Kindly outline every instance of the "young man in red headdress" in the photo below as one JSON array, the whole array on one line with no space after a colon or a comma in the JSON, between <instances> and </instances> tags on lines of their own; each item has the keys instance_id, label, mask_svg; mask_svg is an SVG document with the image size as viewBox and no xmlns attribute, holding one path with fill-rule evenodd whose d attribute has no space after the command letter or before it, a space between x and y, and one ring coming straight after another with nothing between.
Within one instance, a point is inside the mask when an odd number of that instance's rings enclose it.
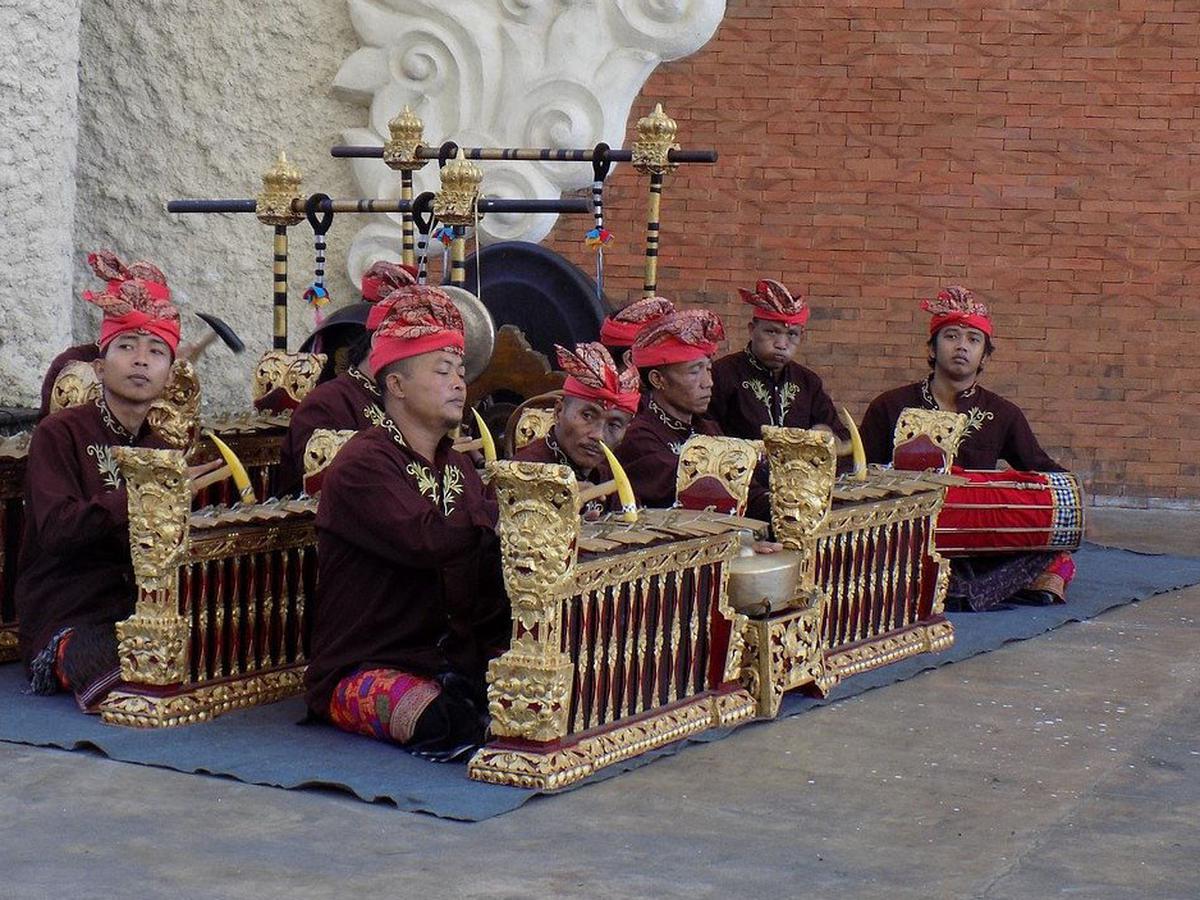
<instances>
[{"instance_id":1,"label":"young man in red headdress","mask_svg":"<svg viewBox=\"0 0 1200 900\"><path fill-rule=\"evenodd\" d=\"M516 455L516 460L570 465L579 481L601 484L612 477L600 446L602 442L613 450L620 444L639 406L639 378L637 370L632 366L619 371L607 349L600 343L582 343L572 351L556 345L558 363L567 376L563 388L563 397L555 404L555 422L546 436L523 447ZM594 501L583 510L585 517L597 515L613 504Z\"/></svg>"},{"instance_id":2,"label":"young man in red headdress","mask_svg":"<svg viewBox=\"0 0 1200 900\"><path fill-rule=\"evenodd\" d=\"M369 313L363 336L349 347L350 363L344 372L314 388L292 413L287 433L283 439L276 492L282 496L299 492L303 481L305 449L314 431L319 428L334 430L360 430L378 423L383 415L379 392L369 358L371 335L382 314L380 302L397 291L417 283L416 274L408 267L382 260L374 263L363 276L361 285L363 301L374 305Z\"/></svg>"},{"instance_id":3,"label":"young man in red headdress","mask_svg":"<svg viewBox=\"0 0 1200 900\"><path fill-rule=\"evenodd\" d=\"M15 590L21 654L36 693L72 690L83 709L93 710L120 676L114 623L133 614L135 601L128 534L127 494L112 451L115 446L162 448L168 447L145 423L148 411L165 389L180 336L179 315L160 271L144 262L126 268L109 251L88 256L94 271L109 282L103 293L85 292L84 299L104 310L95 365L102 389L95 402L65 409L42 420L33 432L28 456L25 501L26 519ZM192 476L212 467L203 465L188 471Z\"/></svg>"},{"instance_id":4,"label":"young man in red headdress","mask_svg":"<svg viewBox=\"0 0 1200 900\"><path fill-rule=\"evenodd\" d=\"M643 390L648 397L633 420L616 454L629 478L639 503L648 507L672 507L676 501L676 472L681 448L692 435L722 436L719 425L706 415L713 389L712 358L725 334L722 323L714 313L706 310L675 311L640 331L632 349L632 360L642 376ZM769 498L764 485L757 483L751 488L747 514L765 520L770 519Z\"/></svg>"},{"instance_id":5,"label":"young man in red headdress","mask_svg":"<svg viewBox=\"0 0 1200 900\"><path fill-rule=\"evenodd\" d=\"M675 310L674 304L668 299L656 296L642 298L626 306L617 312L605 318L601 326L600 341L610 352L614 360L621 363L625 354L632 346L640 330L658 321Z\"/></svg>"},{"instance_id":6,"label":"young man in red headdress","mask_svg":"<svg viewBox=\"0 0 1200 900\"><path fill-rule=\"evenodd\" d=\"M755 292L739 289L740 298L753 308L753 316L748 326L749 341L744 349L724 356L713 364L713 390L708 413L720 426L726 435L748 439L760 439L763 425L829 430L845 441L849 433L838 419L836 410L818 375L793 360L803 340L810 310L802 297L794 297L780 282L764 279L757 282Z\"/></svg>"},{"instance_id":7,"label":"young man in red headdress","mask_svg":"<svg viewBox=\"0 0 1200 900\"><path fill-rule=\"evenodd\" d=\"M456 758L484 741L487 723L485 662L507 643L511 621L502 583L496 524L498 512L469 459L452 449L451 431L461 422L466 396L463 319L445 292L433 286L412 286L387 306L376 324L369 363L375 372L385 417L347 442L326 471L317 517L319 573L315 602L311 611L311 644L306 697L310 712L344 730L390 741L438 758Z\"/></svg>"},{"instance_id":8,"label":"young man in red headdress","mask_svg":"<svg viewBox=\"0 0 1200 900\"><path fill-rule=\"evenodd\" d=\"M89 265L97 276L108 282L110 291L115 291L123 281L138 280L151 295L159 299L170 300L170 291L165 277L158 267L144 260L137 261L127 266L110 251L99 251L88 256ZM39 419L49 414L53 386L62 370L72 362L79 361L92 363L103 355L97 341L91 341L68 348L58 355L51 363L44 377L41 390L41 404Z\"/></svg>"},{"instance_id":9,"label":"young man in red headdress","mask_svg":"<svg viewBox=\"0 0 1200 900\"><path fill-rule=\"evenodd\" d=\"M967 416L967 428L955 455L954 464L965 469L997 469L1002 459L1009 467L1023 471L1060 472L1065 470L1041 448L1020 407L981 386L978 381L993 351L993 325L988 308L960 285L941 290L935 300L923 300L921 308L932 314L928 344L930 374L924 380L880 394L870 403L859 429L869 463L891 463L895 427L901 412L910 407L957 412ZM1075 569L1069 555L1062 553L1025 553L987 559L956 559L949 600L974 609L987 609L1012 599L1029 602L1061 602Z\"/></svg>"}]
</instances>

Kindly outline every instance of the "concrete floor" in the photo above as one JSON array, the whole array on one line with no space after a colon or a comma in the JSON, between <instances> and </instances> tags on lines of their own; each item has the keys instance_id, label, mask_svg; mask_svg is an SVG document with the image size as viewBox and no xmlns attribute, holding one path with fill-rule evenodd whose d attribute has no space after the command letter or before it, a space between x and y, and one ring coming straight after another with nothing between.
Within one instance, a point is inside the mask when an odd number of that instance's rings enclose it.
<instances>
[{"instance_id":1,"label":"concrete floor","mask_svg":"<svg viewBox=\"0 0 1200 900\"><path fill-rule=\"evenodd\" d=\"M793 719L745 728L719 743L697 746L631 773L554 798L539 798L511 814L477 824L456 823L357 802L335 793L284 791L112 762L91 755L0 745L0 897L525 897L653 897L1038 898L1060 895L1093 898L1200 898L1200 587L1165 595ZM1092 539L1145 550L1200 553L1200 514L1104 509L1091 516Z\"/></svg>"}]
</instances>

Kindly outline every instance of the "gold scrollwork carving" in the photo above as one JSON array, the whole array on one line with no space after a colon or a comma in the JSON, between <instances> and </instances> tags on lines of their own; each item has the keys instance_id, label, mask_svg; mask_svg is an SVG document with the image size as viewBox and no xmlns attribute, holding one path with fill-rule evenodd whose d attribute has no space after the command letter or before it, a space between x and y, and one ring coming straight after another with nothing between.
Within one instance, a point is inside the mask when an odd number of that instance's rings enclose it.
<instances>
[{"instance_id":1,"label":"gold scrollwork carving","mask_svg":"<svg viewBox=\"0 0 1200 900\"><path fill-rule=\"evenodd\" d=\"M515 448L519 449L546 436L555 422L555 416L553 408L546 408L529 406L523 410L515 427L514 444Z\"/></svg>"},{"instance_id":2,"label":"gold scrollwork carving","mask_svg":"<svg viewBox=\"0 0 1200 900\"><path fill-rule=\"evenodd\" d=\"M469 778L487 782L543 790L557 790L584 779L604 767L715 727L737 725L752 718L756 708L754 700L743 689L715 695L704 695L643 719L574 741L564 746L546 752L486 746L475 754L468 766Z\"/></svg>"},{"instance_id":3,"label":"gold scrollwork carving","mask_svg":"<svg viewBox=\"0 0 1200 900\"><path fill-rule=\"evenodd\" d=\"M351 430L335 430L320 428L313 431L306 445L304 453L304 478L309 478L323 471L333 460L344 444L358 432Z\"/></svg>"},{"instance_id":4,"label":"gold scrollwork carving","mask_svg":"<svg viewBox=\"0 0 1200 900\"><path fill-rule=\"evenodd\" d=\"M489 701L493 716L493 730L498 734L545 740L565 734L571 671L569 660L560 650L561 605L557 593L576 565L580 525L577 482L567 466L509 461L490 462L487 470L495 487L500 510L499 532L503 562L503 576L512 607L513 631L509 650L489 665Z\"/></svg>"},{"instance_id":5,"label":"gold scrollwork carving","mask_svg":"<svg viewBox=\"0 0 1200 900\"><path fill-rule=\"evenodd\" d=\"M898 418L893 437L893 446L898 447L921 436L925 436L946 455L945 469L949 469L968 425L968 416L954 412L910 407L902 410Z\"/></svg>"},{"instance_id":6,"label":"gold scrollwork carving","mask_svg":"<svg viewBox=\"0 0 1200 900\"><path fill-rule=\"evenodd\" d=\"M292 406L298 405L316 385L327 358L326 354L303 353L290 353L285 350L274 349L264 353L254 372L252 391L253 399L258 400L277 390L282 390L290 400Z\"/></svg>"},{"instance_id":7,"label":"gold scrollwork carving","mask_svg":"<svg viewBox=\"0 0 1200 900\"><path fill-rule=\"evenodd\" d=\"M19 656L18 649L18 640L15 626L11 627L6 626L0 629L0 663L8 662L16 660Z\"/></svg>"},{"instance_id":8,"label":"gold scrollwork carving","mask_svg":"<svg viewBox=\"0 0 1200 900\"><path fill-rule=\"evenodd\" d=\"M66 364L59 373L51 389L49 409L51 413L64 409L95 401L100 395L101 386L92 363L76 360Z\"/></svg>"},{"instance_id":9,"label":"gold scrollwork carving","mask_svg":"<svg viewBox=\"0 0 1200 900\"><path fill-rule=\"evenodd\" d=\"M124 688L115 689L101 704L100 713L105 723L129 727L152 728L174 727L206 721L231 710L269 703L302 692L304 688L304 665L195 688L180 693L164 696L136 693Z\"/></svg>"},{"instance_id":10,"label":"gold scrollwork carving","mask_svg":"<svg viewBox=\"0 0 1200 900\"><path fill-rule=\"evenodd\" d=\"M491 662L488 669L489 695L489 710L492 716L492 732L498 736L515 737L536 741L551 741L566 735L573 670L570 659L564 654L555 662L502 657Z\"/></svg>"},{"instance_id":11,"label":"gold scrollwork carving","mask_svg":"<svg viewBox=\"0 0 1200 900\"><path fill-rule=\"evenodd\" d=\"M772 523L777 540L794 549L805 550L829 514L836 471L836 459L833 435L823 431L763 426L764 445L770 468Z\"/></svg>"},{"instance_id":12,"label":"gold scrollwork carving","mask_svg":"<svg viewBox=\"0 0 1200 900\"><path fill-rule=\"evenodd\" d=\"M182 682L187 664L188 622L178 611L178 568L186 557L188 545L188 518L191 496L188 487L184 457L181 451L118 447L113 450L127 487L130 550L138 592L134 615L116 625L123 680L133 683L172 684Z\"/></svg>"},{"instance_id":13,"label":"gold scrollwork carving","mask_svg":"<svg viewBox=\"0 0 1200 900\"><path fill-rule=\"evenodd\" d=\"M741 514L746 505L753 474L759 458L759 451L756 443L735 438L700 435L694 435L688 439L681 449L677 468L676 493L681 496L696 482L705 477L714 478L721 482L737 504L737 514Z\"/></svg>"},{"instance_id":14,"label":"gold scrollwork carving","mask_svg":"<svg viewBox=\"0 0 1200 900\"><path fill-rule=\"evenodd\" d=\"M183 359L177 359L173 364L164 392L151 406L147 414L147 421L154 432L173 448L189 453L195 444L199 433L198 423L201 397L199 380L191 363Z\"/></svg>"}]
</instances>

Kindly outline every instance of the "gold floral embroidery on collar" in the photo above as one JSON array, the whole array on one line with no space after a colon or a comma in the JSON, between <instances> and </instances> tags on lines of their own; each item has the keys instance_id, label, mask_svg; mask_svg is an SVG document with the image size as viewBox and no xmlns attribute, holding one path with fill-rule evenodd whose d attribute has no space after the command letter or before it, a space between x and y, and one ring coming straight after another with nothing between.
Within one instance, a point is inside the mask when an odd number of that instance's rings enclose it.
<instances>
[{"instance_id":1,"label":"gold floral embroidery on collar","mask_svg":"<svg viewBox=\"0 0 1200 900\"><path fill-rule=\"evenodd\" d=\"M382 398L377 385L355 366L349 366L346 371L347 375L358 384L370 395L378 401Z\"/></svg>"},{"instance_id":2,"label":"gold floral embroidery on collar","mask_svg":"<svg viewBox=\"0 0 1200 900\"><path fill-rule=\"evenodd\" d=\"M655 414L662 423L672 430L690 434L692 430L691 425L683 422L666 413L653 399L649 399L647 407Z\"/></svg>"},{"instance_id":3,"label":"gold floral embroidery on collar","mask_svg":"<svg viewBox=\"0 0 1200 900\"><path fill-rule=\"evenodd\" d=\"M938 404L932 393L931 387L933 376L929 375L921 384L922 398L927 407L931 409L939 409ZM970 399L976 394L979 383L975 382L968 388L956 394L956 400Z\"/></svg>"},{"instance_id":4,"label":"gold floral embroidery on collar","mask_svg":"<svg viewBox=\"0 0 1200 900\"><path fill-rule=\"evenodd\" d=\"M126 441L132 441L134 437L116 418L112 413L107 404L104 398L104 391L102 387L95 399L95 404L99 411L102 419L106 427L118 437Z\"/></svg>"}]
</instances>

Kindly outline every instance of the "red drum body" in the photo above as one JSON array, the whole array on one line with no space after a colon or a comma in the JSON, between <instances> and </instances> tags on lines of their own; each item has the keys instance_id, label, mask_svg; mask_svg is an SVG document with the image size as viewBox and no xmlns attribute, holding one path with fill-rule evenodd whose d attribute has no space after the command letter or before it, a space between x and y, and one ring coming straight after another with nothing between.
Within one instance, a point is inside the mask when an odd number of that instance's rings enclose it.
<instances>
[{"instance_id":1,"label":"red drum body","mask_svg":"<svg viewBox=\"0 0 1200 900\"><path fill-rule=\"evenodd\" d=\"M961 470L956 467L953 474L968 478L970 483L948 487L935 530L935 547L943 556L964 556L988 553L1008 553L1034 551L1072 551L1080 546L1084 529L1083 495L1077 477L1071 473Z\"/></svg>"}]
</instances>

